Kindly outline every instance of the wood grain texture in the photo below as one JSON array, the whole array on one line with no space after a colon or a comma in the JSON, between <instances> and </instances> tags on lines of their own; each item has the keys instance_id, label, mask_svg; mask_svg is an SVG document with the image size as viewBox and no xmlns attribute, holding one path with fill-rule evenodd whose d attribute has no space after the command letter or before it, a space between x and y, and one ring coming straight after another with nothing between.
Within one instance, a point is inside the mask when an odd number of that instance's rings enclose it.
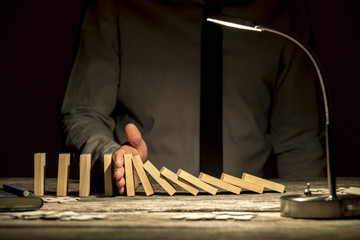
<instances>
[{"instance_id":1,"label":"wood grain texture","mask_svg":"<svg viewBox=\"0 0 360 240\"><path fill-rule=\"evenodd\" d=\"M126 192L127 196L135 196L135 195L134 176L132 158L132 154L124 154L124 159L125 177L125 182Z\"/></svg>"},{"instance_id":2,"label":"wood grain texture","mask_svg":"<svg viewBox=\"0 0 360 240\"><path fill-rule=\"evenodd\" d=\"M58 168L57 187L57 196L66 196L68 193L69 176L70 166L70 154L66 153L61 153L63 154L59 154L58 164Z\"/></svg>"},{"instance_id":3,"label":"wood grain texture","mask_svg":"<svg viewBox=\"0 0 360 240\"><path fill-rule=\"evenodd\" d=\"M241 188L234 185L228 183L222 180L209 175L201 172L199 175L199 179L207 183L222 189L226 190L235 194L240 194L241 190Z\"/></svg>"},{"instance_id":4,"label":"wood grain texture","mask_svg":"<svg viewBox=\"0 0 360 240\"><path fill-rule=\"evenodd\" d=\"M79 196L81 197L85 197L89 196L90 192L90 182L91 162L91 154L81 154L80 157L80 169L79 192Z\"/></svg>"},{"instance_id":5,"label":"wood grain texture","mask_svg":"<svg viewBox=\"0 0 360 240\"><path fill-rule=\"evenodd\" d=\"M143 167L143 163L139 155L136 155L132 157L132 160L136 171L147 196L153 195L154 193L153 187L152 186Z\"/></svg>"},{"instance_id":6,"label":"wood grain texture","mask_svg":"<svg viewBox=\"0 0 360 240\"><path fill-rule=\"evenodd\" d=\"M104 192L105 196L113 196L113 171L112 158L112 154L104 154Z\"/></svg>"},{"instance_id":7,"label":"wood grain texture","mask_svg":"<svg viewBox=\"0 0 360 240\"><path fill-rule=\"evenodd\" d=\"M217 238L224 239L249 239L253 240L274 239L359 239L360 233L360 219L312 220L304 220L281 217L280 212L280 193L274 191L264 192L264 194L255 194L248 192L243 192L239 195L225 193L221 192L215 196L208 194L201 194L194 196L176 185L178 191L171 197L155 182L153 186L156 193L151 197L146 197L141 185L137 190L138 196L133 198L121 196L108 197L104 198L101 191L77 202L51 203L45 204L39 212L61 212L72 211L80 215L89 215L106 214L108 218L101 220L75 221L45 220L25 220L11 217L9 212L0 214L0 239L29 239L44 240L53 239L72 240L80 238L86 240L119 238L138 240L151 239L177 239L200 240ZM317 178L315 179L275 179L280 183L285 185L287 194L302 194L308 181L317 188L328 188L327 178ZM172 218L187 214L219 214L220 212L227 214L248 214L256 216L248 221L224 220L202 220L196 221L176 220ZM31 191L33 190L33 178L0 178L0 186L5 183ZM360 186L360 178L347 178L337 177L337 186L346 188ZM78 190L78 179L69 179L69 197L74 198ZM51 192L56 192L56 178L46 178L46 191Z\"/></svg>"},{"instance_id":8,"label":"wood grain texture","mask_svg":"<svg viewBox=\"0 0 360 240\"><path fill-rule=\"evenodd\" d=\"M252 175L245 173L243 173L242 178L245 181L253 183L264 187L278 192L283 193L285 190L285 186L281 184L268 180Z\"/></svg>"},{"instance_id":9,"label":"wood grain texture","mask_svg":"<svg viewBox=\"0 0 360 240\"><path fill-rule=\"evenodd\" d=\"M202 181L198 178L181 169L179 169L177 173L178 177L194 185L195 186L200 188L209 193L213 195L216 195L218 189L217 189L206 183Z\"/></svg>"},{"instance_id":10,"label":"wood grain texture","mask_svg":"<svg viewBox=\"0 0 360 240\"><path fill-rule=\"evenodd\" d=\"M45 174L46 164L46 154L44 153L38 153L34 154L34 193L39 196L43 196L45 192L45 178L46 172Z\"/></svg>"},{"instance_id":11,"label":"wood grain texture","mask_svg":"<svg viewBox=\"0 0 360 240\"><path fill-rule=\"evenodd\" d=\"M161 187L171 196L175 194L176 190L161 174L159 170L148 160L144 163L143 168L153 177L156 182L158 182Z\"/></svg>"},{"instance_id":12,"label":"wood grain texture","mask_svg":"<svg viewBox=\"0 0 360 240\"><path fill-rule=\"evenodd\" d=\"M250 182L247 182L242 179L232 176L228 174L223 173L221 176L221 180L223 180L223 181L234 185L251 191L262 194L264 189L264 187Z\"/></svg>"},{"instance_id":13,"label":"wood grain texture","mask_svg":"<svg viewBox=\"0 0 360 240\"><path fill-rule=\"evenodd\" d=\"M160 170L161 175L165 177L173 182L182 188L195 196L198 194L199 190L195 187L189 183L181 179L179 179L177 175L173 172L165 167L161 167L163 168Z\"/></svg>"}]
</instances>

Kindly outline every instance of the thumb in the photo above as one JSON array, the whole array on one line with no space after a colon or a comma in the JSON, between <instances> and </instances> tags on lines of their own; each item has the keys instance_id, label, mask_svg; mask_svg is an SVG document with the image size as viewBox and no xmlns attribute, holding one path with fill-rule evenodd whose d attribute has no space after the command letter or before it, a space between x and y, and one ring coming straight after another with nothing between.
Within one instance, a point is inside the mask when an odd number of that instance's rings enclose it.
<instances>
[{"instance_id":1,"label":"thumb","mask_svg":"<svg viewBox=\"0 0 360 240\"><path fill-rule=\"evenodd\" d=\"M147 147L145 142L142 138L140 131L138 129L134 124L130 123L128 124L127 124L125 128L125 132L127 137L127 139L131 146L135 148L140 154L141 158L146 158L147 156Z\"/></svg>"}]
</instances>

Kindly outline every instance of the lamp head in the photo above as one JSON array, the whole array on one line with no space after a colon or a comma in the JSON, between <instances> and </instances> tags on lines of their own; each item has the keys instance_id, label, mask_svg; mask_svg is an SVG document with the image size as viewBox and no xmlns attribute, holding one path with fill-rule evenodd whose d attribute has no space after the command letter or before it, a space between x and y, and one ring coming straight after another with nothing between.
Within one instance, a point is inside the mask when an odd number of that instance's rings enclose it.
<instances>
[{"instance_id":1,"label":"lamp head","mask_svg":"<svg viewBox=\"0 0 360 240\"><path fill-rule=\"evenodd\" d=\"M253 22L252 21L235 18L232 18L232 17L215 14L211 15L210 16L210 17L206 19L207 21L229 27L245 30L261 32L263 30L261 26L257 25Z\"/></svg>"}]
</instances>

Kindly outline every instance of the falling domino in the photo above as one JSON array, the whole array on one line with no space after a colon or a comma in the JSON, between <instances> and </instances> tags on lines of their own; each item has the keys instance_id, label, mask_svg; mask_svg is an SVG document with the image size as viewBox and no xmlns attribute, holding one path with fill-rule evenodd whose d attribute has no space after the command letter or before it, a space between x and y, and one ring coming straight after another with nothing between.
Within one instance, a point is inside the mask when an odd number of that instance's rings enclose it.
<instances>
[{"instance_id":1,"label":"falling domino","mask_svg":"<svg viewBox=\"0 0 360 240\"><path fill-rule=\"evenodd\" d=\"M216 195L217 191L217 189L206 183L202 181L198 178L192 175L181 169L179 169L177 173L178 177L182 178L184 180L208 192L213 195Z\"/></svg>"},{"instance_id":2,"label":"falling domino","mask_svg":"<svg viewBox=\"0 0 360 240\"><path fill-rule=\"evenodd\" d=\"M163 176L161 176L160 172L148 159L144 164L143 166L146 171L154 178L167 193L171 196L175 194L176 190Z\"/></svg>"},{"instance_id":3,"label":"falling domino","mask_svg":"<svg viewBox=\"0 0 360 240\"><path fill-rule=\"evenodd\" d=\"M132 154L124 154L124 160L125 176L125 180L126 192L127 196L135 196L134 178L133 167L132 158Z\"/></svg>"},{"instance_id":4,"label":"falling domino","mask_svg":"<svg viewBox=\"0 0 360 240\"><path fill-rule=\"evenodd\" d=\"M232 176L228 174L222 173L221 178L221 180L239 187L243 188L262 194L264 189L264 187L250 182L247 182L242 179Z\"/></svg>"},{"instance_id":5,"label":"falling domino","mask_svg":"<svg viewBox=\"0 0 360 240\"><path fill-rule=\"evenodd\" d=\"M91 161L91 154L81 154L80 157L80 172L79 191L79 195L80 197L84 197L89 196L90 192L90 181Z\"/></svg>"},{"instance_id":6,"label":"falling domino","mask_svg":"<svg viewBox=\"0 0 360 240\"><path fill-rule=\"evenodd\" d=\"M283 193L285 189L285 186L281 184L268 180L258 177L245 173L243 173L242 178L245 181L253 183L264 187L278 192Z\"/></svg>"},{"instance_id":7,"label":"falling domino","mask_svg":"<svg viewBox=\"0 0 360 240\"><path fill-rule=\"evenodd\" d=\"M212 185L226 190L231 192L235 194L240 194L241 190L241 188L225 182L225 181L222 180L206 174L201 172L199 175L199 179L207 183Z\"/></svg>"},{"instance_id":8,"label":"falling domino","mask_svg":"<svg viewBox=\"0 0 360 240\"><path fill-rule=\"evenodd\" d=\"M58 169L57 188L57 196L67 196L68 192L69 177L70 161L70 154L64 153L63 154L59 154L58 165Z\"/></svg>"},{"instance_id":9,"label":"falling domino","mask_svg":"<svg viewBox=\"0 0 360 240\"><path fill-rule=\"evenodd\" d=\"M160 184L171 197L177 191L167 180L167 179L178 185L195 196L198 194L200 188L216 196L218 189L214 187L221 188L236 194L240 194L241 187L258 193L263 193L264 187L282 193L285 191L285 186L281 184L245 173L244 172L241 179L224 173L221 175L221 179L216 178L201 172L198 178L181 169L178 170L177 174L164 167L159 171L149 160L144 164L139 155L125 154L124 159L126 190L127 196L135 196L134 175L134 168L135 168L147 196L155 194L145 170ZM45 192L45 177L46 157L46 153L36 153L34 156L34 192L36 195L43 196ZM57 188L57 196L66 196L68 192L70 161L70 154L59 154ZM91 154L80 154L80 173L79 196L89 196L90 192ZM112 167L112 154L104 154L104 182L105 196L113 196L113 190L112 177L113 172Z\"/></svg>"},{"instance_id":10,"label":"falling domino","mask_svg":"<svg viewBox=\"0 0 360 240\"><path fill-rule=\"evenodd\" d=\"M198 194L199 190L190 184L183 180L178 178L178 176L173 172L165 167L161 167L163 168L160 170L161 175L165 177L181 187L195 196Z\"/></svg>"},{"instance_id":11,"label":"falling domino","mask_svg":"<svg viewBox=\"0 0 360 240\"><path fill-rule=\"evenodd\" d=\"M43 196L45 191L45 176L46 158L46 154L44 153L36 153L34 156L34 193L39 196Z\"/></svg>"},{"instance_id":12,"label":"falling domino","mask_svg":"<svg viewBox=\"0 0 360 240\"><path fill-rule=\"evenodd\" d=\"M113 177L112 164L112 154L104 154L104 192L105 196L113 196L113 186L112 181Z\"/></svg>"},{"instance_id":13,"label":"falling domino","mask_svg":"<svg viewBox=\"0 0 360 240\"><path fill-rule=\"evenodd\" d=\"M132 157L132 160L136 171L138 175L144 189L147 196L153 195L154 193L154 191L150 182L143 167L143 163L139 155L136 155Z\"/></svg>"}]
</instances>

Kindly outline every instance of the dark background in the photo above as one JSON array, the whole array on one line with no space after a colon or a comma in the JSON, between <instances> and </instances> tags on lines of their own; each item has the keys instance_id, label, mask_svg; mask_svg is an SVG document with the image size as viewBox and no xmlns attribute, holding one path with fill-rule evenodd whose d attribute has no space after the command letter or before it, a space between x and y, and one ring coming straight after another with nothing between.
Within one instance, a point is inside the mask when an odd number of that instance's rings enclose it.
<instances>
[{"instance_id":1,"label":"dark background","mask_svg":"<svg viewBox=\"0 0 360 240\"><path fill-rule=\"evenodd\" d=\"M33 154L37 152L47 152L47 177L56 177L58 154L62 152L60 135L57 123L57 116L60 108L72 62L77 33L84 0L0 0L0 70L1 90L0 99L1 121L1 134L0 177L33 177ZM359 61L360 53L360 13L360 2L355 0L330 1L320 0L314 1L308 0L308 5L314 33L315 51L323 66L328 82L335 134L335 150L337 166L337 176L360 176L360 160L358 156L360 127L358 123L359 119L359 95L360 79L358 74L360 67Z\"/></svg>"}]
</instances>

